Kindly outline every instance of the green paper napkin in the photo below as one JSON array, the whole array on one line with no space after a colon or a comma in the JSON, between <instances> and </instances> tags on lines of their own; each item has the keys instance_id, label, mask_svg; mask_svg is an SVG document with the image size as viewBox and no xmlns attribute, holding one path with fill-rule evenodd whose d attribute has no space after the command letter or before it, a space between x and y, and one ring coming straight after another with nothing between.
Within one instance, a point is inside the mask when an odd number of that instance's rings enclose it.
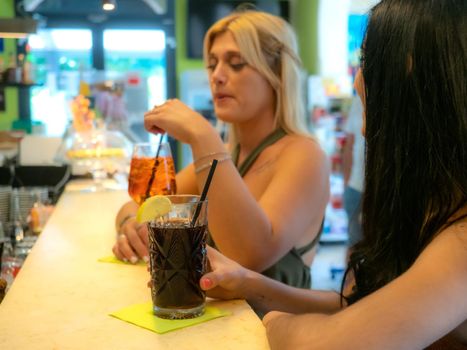
<instances>
[{"instance_id":1,"label":"green paper napkin","mask_svg":"<svg viewBox=\"0 0 467 350\"><path fill-rule=\"evenodd\" d=\"M115 256L109 256L107 257L103 257L98 259L99 262L110 263L120 264L129 265L146 265L145 261L139 260L136 264L132 264L131 262L125 262L116 258Z\"/></svg>"},{"instance_id":2,"label":"green paper napkin","mask_svg":"<svg viewBox=\"0 0 467 350\"><path fill-rule=\"evenodd\" d=\"M148 302L146 303L132 305L115 312L110 313L110 316L112 316L135 325L161 334L191 326L217 318L229 315L231 315L231 312L206 305L205 312L202 316L196 318L179 320L172 320L164 319L154 316L152 308L152 302Z\"/></svg>"}]
</instances>

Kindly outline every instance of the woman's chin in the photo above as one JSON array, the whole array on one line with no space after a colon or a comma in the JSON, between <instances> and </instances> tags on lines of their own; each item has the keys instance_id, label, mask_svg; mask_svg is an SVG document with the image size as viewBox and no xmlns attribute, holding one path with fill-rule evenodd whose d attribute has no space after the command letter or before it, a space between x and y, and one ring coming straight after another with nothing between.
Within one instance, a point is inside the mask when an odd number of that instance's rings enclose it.
<instances>
[{"instance_id":1,"label":"woman's chin","mask_svg":"<svg viewBox=\"0 0 467 350\"><path fill-rule=\"evenodd\" d=\"M235 116L230 113L226 113L222 111L215 111L215 116L216 114L217 119L225 123L234 123L239 120Z\"/></svg>"}]
</instances>

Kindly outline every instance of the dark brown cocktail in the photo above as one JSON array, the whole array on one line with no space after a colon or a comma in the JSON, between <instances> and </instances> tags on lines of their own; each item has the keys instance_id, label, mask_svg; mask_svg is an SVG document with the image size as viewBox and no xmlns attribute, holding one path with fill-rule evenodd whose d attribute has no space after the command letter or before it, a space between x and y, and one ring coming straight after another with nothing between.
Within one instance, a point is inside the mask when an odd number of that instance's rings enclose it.
<instances>
[{"instance_id":1,"label":"dark brown cocktail","mask_svg":"<svg viewBox=\"0 0 467 350\"><path fill-rule=\"evenodd\" d=\"M155 315L163 318L178 319L197 317L204 314L205 294L199 285L199 280L205 272L206 263L207 203L201 202L201 213L196 223L192 227L190 221L198 203L198 196L168 196L173 202L172 211L167 215L154 221L149 224L151 288L152 298ZM184 200L189 202L181 203L175 203Z\"/></svg>"}]
</instances>

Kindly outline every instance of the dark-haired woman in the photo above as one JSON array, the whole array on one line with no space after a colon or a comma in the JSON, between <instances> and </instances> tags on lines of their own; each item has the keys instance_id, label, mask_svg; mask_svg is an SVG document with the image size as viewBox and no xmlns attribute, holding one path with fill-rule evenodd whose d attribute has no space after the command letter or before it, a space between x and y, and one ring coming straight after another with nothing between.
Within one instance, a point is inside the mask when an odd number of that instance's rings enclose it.
<instances>
[{"instance_id":1,"label":"dark-haired woman","mask_svg":"<svg viewBox=\"0 0 467 350\"><path fill-rule=\"evenodd\" d=\"M366 139L366 168L363 204L363 240L353 248L342 294L290 288L245 269L211 249L209 253L213 271L201 278L200 285L214 296L223 298L243 297L262 310L279 310L266 315L264 321L272 349L422 349L428 347L435 349L467 349L467 2L463 0L383 0L372 9L363 50L362 69L357 76L355 85L364 105L364 132Z\"/></svg>"}]
</instances>

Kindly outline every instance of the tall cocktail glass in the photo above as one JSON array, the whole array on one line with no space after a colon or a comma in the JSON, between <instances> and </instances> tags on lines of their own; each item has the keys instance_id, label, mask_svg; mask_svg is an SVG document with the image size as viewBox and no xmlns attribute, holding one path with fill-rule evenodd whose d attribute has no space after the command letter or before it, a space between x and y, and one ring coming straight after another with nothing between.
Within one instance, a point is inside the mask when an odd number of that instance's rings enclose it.
<instances>
[{"instance_id":1,"label":"tall cocktail glass","mask_svg":"<svg viewBox=\"0 0 467 350\"><path fill-rule=\"evenodd\" d=\"M156 195L170 195L176 193L175 170L174 163L169 144L165 142L159 143L137 143L134 145L130 168L128 187L128 191L130 196L136 203L141 204L149 197ZM159 144L161 148L158 150Z\"/></svg>"},{"instance_id":2,"label":"tall cocktail glass","mask_svg":"<svg viewBox=\"0 0 467 350\"><path fill-rule=\"evenodd\" d=\"M148 224L149 234L149 246L151 281L151 290L154 314L162 318L175 319L181 319L197 317L204 313L205 293L199 286L199 280L205 272L206 266L207 205L207 201L199 202L199 196L187 195L168 196L172 203L172 209L167 215L157 218ZM195 224L191 227L191 220L199 204L200 208L199 215Z\"/></svg>"}]
</instances>

